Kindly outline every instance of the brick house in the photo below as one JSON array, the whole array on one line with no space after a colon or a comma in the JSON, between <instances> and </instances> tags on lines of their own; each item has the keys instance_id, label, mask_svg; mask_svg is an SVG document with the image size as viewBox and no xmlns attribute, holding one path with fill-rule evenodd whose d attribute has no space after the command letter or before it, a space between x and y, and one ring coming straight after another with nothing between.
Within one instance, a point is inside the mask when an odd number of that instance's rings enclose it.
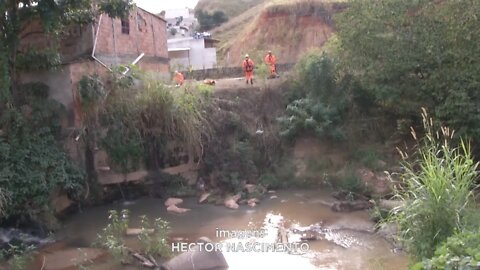
<instances>
[{"instance_id":1,"label":"brick house","mask_svg":"<svg viewBox=\"0 0 480 270\"><path fill-rule=\"evenodd\" d=\"M99 16L94 23L83 26L72 26L61 40L59 49L62 56L62 68L55 70L42 70L20 73L20 79L21 83L40 82L50 86L50 96L63 104L69 113L67 127L79 127L81 123L81 113L80 101L77 88L78 83L84 75L90 75L96 73L102 76L106 76L110 68L116 65L126 65L134 63L142 70L160 77L169 77L169 63L167 45L166 21L162 18L135 6L127 19L113 19L104 14ZM25 27L22 37L20 49L25 50L29 48L40 50L52 47L55 43L44 35L38 21L34 21Z\"/></svg>"}]
</instances>

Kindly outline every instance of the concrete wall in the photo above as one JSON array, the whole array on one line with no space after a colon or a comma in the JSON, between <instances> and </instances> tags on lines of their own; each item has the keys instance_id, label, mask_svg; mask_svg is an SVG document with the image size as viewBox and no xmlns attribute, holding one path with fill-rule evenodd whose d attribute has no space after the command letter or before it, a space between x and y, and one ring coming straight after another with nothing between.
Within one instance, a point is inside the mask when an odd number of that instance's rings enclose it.
<instances>
[{"instance_id":1,"label":"concrete wall","mask_svg":"<svg viewBox=\"0 0 480 270\"><path fill-rule=\"evenodd\" d=\"M70 78L70 71L69 66L65 66L60 69L53 71L45 71L29 72L20 74L20 81L23 83L34 83L39 82L49 86L50 90L49 93L50 97L61 103L67 110L68 112L65 126L69 127L72 126L74 122L74 115L71 109L73 106L73 95L71 83Z\"/></svg>"},{"instance_id":2,"label":"concrete wall","mask_svg":"<svg viewBox=\"0 0 480 270\"><path fill-rule=\"evenodd\" d=\"M190 65L190 57L189 59L190 52L187 50L183 51L171 51L169 52L170 64L171 68L177 70L187 70Z\"/></svg>"},{"instance_id":3,"label":"concrete wall","mask_svg":"<svg viewBox=\"0 0 480 270\"><path fill-rule=\"evenodd\" d=\"M183 70L182 73L186 75L186 79L200 80L209 79L232 78L240 77L245 76L243 72L242 67L221 67L209 69L195 70L191 72L187 70ZM280 74L292 70L295 64L293 63L288 63L284 64L277 64L277 72Z\"/></svg>"},{"instance_id":4,"label":"concrete wall","mask_svg":"<svg viewBox=\"0 0 480 270\"><path fill-rule=\"evenodd\" d=\"M205 48L205 43L204 39L184 38L174 39L168 40L168 45L169 49L180 48L190 48L189 58L189 62L193 69L193 70L208 69L212 68L216 66L216 48ZM186 63L185 59L177 59L171 57L171 61L174 63L179 63L184 64ZM184 58L184 56L181 57Z\"/></svg>"}]
</instances>

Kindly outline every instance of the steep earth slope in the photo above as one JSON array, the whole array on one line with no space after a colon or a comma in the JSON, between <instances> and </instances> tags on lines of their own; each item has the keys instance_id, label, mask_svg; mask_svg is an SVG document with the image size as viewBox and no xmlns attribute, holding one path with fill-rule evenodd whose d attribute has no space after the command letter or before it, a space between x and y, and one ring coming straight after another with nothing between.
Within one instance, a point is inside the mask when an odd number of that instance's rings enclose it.
<instances>
[{"instance_id":1,"label":"steep earth slope","mask_svg":"<svg viewBox=\"0 0 480 270\"><path fill-rule=\"evenodd\" d=\"M214 37L220 40L218 50L219 66L234 66L239 65L245 53L249 53L258 62L267 50L272 50L277 56L279 63L295 62L304 52L313 47L322 47L335 31L335 26L333 22L333 15L345 9L347 4L343 1L311 0L298 0L292 1L272 0L252 8L212 31Z\"/></svg>"},{"instance_id":2,"label":"steep earth slope","mask_svg":"<svg viewBox=\"0 0 480 270\"><path fill-rule=\"evenodd\" d=\"M200 10L211 12L219 10L224 12L230 19L234 18L250 8L264 3L267 0L199 0L195 8L195 11Z\"/></svg>"}]
</instances>

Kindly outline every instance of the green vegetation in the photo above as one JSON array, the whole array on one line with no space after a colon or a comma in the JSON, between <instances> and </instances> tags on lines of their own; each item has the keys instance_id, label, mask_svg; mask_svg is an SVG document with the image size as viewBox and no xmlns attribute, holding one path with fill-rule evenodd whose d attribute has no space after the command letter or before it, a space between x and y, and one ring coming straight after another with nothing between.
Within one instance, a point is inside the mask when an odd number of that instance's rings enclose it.
<instances>
[{"instance_id":1,"label":"green vegetation","mask_svg":"<svg viewBox=\"0 0 480 270\"><path fill-rule=\"evenodd\" d=\"M287 116L279 118L281 131L280 132L281 136L290 139L292 139L300 133L306 132L310 132L319 137L327 137L337 139L345 138L344 132L342 129L343 116L345 115L348 98L347 92L349 86L348 82L338 80L335 70L335 62L325 54L321 54L316 51L312 51L303 57L297 65L297 78L294 85L294 99L287 107Z\"/></svg>"},{"instance_id":2,"label":"green vegetation","mask_svg":"<svg viewBox=\"0 0 480 270\"><path fill-rule=\"evenodd\" d=\"M218 10L212 13L211 15L208 11L198 10L195 12L195 16L198 20L199 24L199 31L206 31L218 26L227 21L228 21L228 18L223 11Z\"/></svg>"},{"instance_id":3,"label":"green vegetation","mask_svg":"<svg viewBox=\"0 0 480 270\"><path fill-rule=\"evenodd\" d=\"M407 153L401 153L405 160L405 172L402 177L405 187L397 192L397 196L406 203L401 212L393 216L393 220L399 223L401 235L410 253L417 259L430 258L437 246L455 233L469 227L472 220L469 215L473 200L473 194L472 189L478 176L476 171L478 164L473 159L469 145L462 140L456 146L451 139L454 132L442 126L441 133L434 129L433 122L424 111L422 115L426 134L423 140L418 141L419 147L413 159L409 159Z\"/></svg>"},{"instance_id":4,"label":"green vegetation","mask_svg":"<svg viewBox=\"0 0 480 270\"><path fill-rule=\"evenodd\" d=\"M109 210L109 222L108 224L97 237L96 245L107 249L118 262L128 261L127 255L129 251L125 244L126 238L126 233L129 223L129 211L124 209L119 213L115 210ZM170 229L168 223L160 218L157 218L152 225L146 216L140 216L141 230L138 236L142 254L152 256L163 256L167 257L171 255L167 239L167 235Z\"/></svg>"},{"instance_id":5,"label":"green vegetation","mask_svg":"<svg viewBox=\"0 0 480 270\"><path fill-rule=\"evenodd\" d=\"M78 25L90 23L100 13L105 13L114 18L122 18L127 15L133 3L131 0L100 0L97 10L92 9L95 5L93 5L91 0L87 0L69 1L65 0L59 1L53 1L41 0L37 1L27 0L7 0L0 3L0 29L3 34L0 37L0 59L8 61L1 62L0 75L0 85L2 85L2 106L6 103L16 104L17 99L23 95L18 88L18 72L23 70L42 69L48 69L58 67L61 63L61 58L57 49L60 39L63 35L65 30L73 24ZM43 30L50 38L54 44L41 51L34 49L21 50L19 49L25 36L22 32L26 25L30 24L34 19L38 19Z\"/></svg>"},{"instance_id":6,"label":"green vegetation","mask_svg":"<svg viewBox=\"0 0 480 270\"><path fill-rule=\"evenodd\" d=\"M20 72L54 69L62 65L62 59L58 51L61 38L71 25L83 25L91 22L100 13L106 13L112 17L125 17L132 5L132 1L116 0L101 0L98 5L93 5L91 0L68 1L26 0L7 0L0 2L0 80L0 130L0 165L1 207L0 223L8 219L19 225L34 221L40 224L48 224L53 218L50 202L53 192L63 191L68 193L71 198L77 198L86 185L84 174L70 161L59 143L67 133L61 130L60 119L65 112L59 103L48 99L48 87L39 83L19 84ZM24 38L29 37L23 31L30 25L39 25L49 40L49 46L37 45L43 49L26 47Z\"/></svg>"},{"instance_id":7,"label":"green vegetation","mask_svg":"<svg viewBox=\"0 0 480 270\"><path fill-rule=\"evenodd\" d=\"M0 138L0 186L2 186L2 218L14 218L19 223L31 221L44 222L45 215L51 213L50 198L52 191L61 190L68 192L74 198L82 192L84 175L68 158L56 141L59 131L59 123L58 116L61 112L61 105L45 98L49 90L42 85L26 85L21 88L25 93L22 104L22 113L15 109L8 109L3 112L0 124L2 131Z\"/></svg>"},{"instance_id":8,"label":"green vegetation","mask_svg":"<svg viewBox=\"0 0 480 270\"><path fill-rule=\"evenodd\" d=\"M360 149L354 153L354 158L359 161L362 165L368 168L373 170L377 170L382 169L379 163L381 161L381 157L380 155L375 149L371 148L367 148L363 149Z\"/></svg>"},{"instance_id":9,"label":"green vegetation","mask_svg":"<svg viewBox=\"0 0 480 270\"><path fill-rule=\"evenodd\" d=\"M144 254L154 256L160 255L168 258L171 254L171 250L170 246L167 241L168 233L170 230L168 223L160 218L154 220L153 227L150 222L146 216L141 216L141 231L138 237ZM154 231L153 233L149 232L153 229Z\"/></svg>"},{"instance_id":10,"label":"green vegetation","mask_svg":"<svg viewBox=\"0 0 480 270\"><path fill-rule=\"evenodd\" d=\"M106 150L112 162L124 173L137 169L144 160L148 168L163 168L166 161L167 145L169 141L181 144L186 149L198 150L202 144L202 140L209 137L209 127L202 108L208 105L208 98L204 92L199 93L196 91L192 93L171 88L159 81L144 79L143 86L139 89L130 83L118 82L116 87L111 91L105 104L105 108L100 117L102 126L107 128L107 135L101 138L103 146Z\"/></svg>"},{"instance_id":11,"label":"green vegetation","mask_svg":"<svg viewBox=\"0 0 480 270\"><path fill-rule=\"evenodd\" d=\"M103 229L101 233L97 235L97 240L94 245L102 247L108 250L116 260L120 262L124 259L127 254L127 249L124 238L128 228L129 218L129 211L124 209L119 213L115 210L110 210L108 218L109 222L107 226Z\"/></svg>"},{"instance_id":12,"label":"green vegetation","mask_svg":"<svg viewBox=\"0 0 480 270\"><path fill-rule=\"evenodd\" d=\"M478 269L478 244L470 240L476 236L468 230L478 227L478 214L474 214L476 209L472 191L477 180L477 165L469 143L458 138L476 138L480 136L480 124L478 111L480 100L476 94L478 87L480 48L473 45L479 42L480 5L479 1L463 0L432 1L428 0L408 0L404 1L388 0L371 1L367 0L354 0L349 2L347 9L335 16L335 23L339 32L327 49L335 56L340 77L350 77L356 86L352 90L353 107L362 117L376 119L377 123L387 123L379 129L391 130L390 134L384 133L382 137L391 138L393 131L402 137L409 132L411 126L419 126L422 122L426 132L423 139L417 140L416 134L412 131L418 144L415 154L403 153L405 172L402 176L403 182L397 191L397 196L406 202L406 206L397 214L390 218L400 225L401 239L416 261L434 257L416 265L413 269ZM359 151L353 156L365 166L376 170L378 153L370 151ZM454 128L456 132L444 127L437 130L432 120L423 112L421 120L416 113L423 107L432 112L441 125ZM478 149L478 145L474 139L474 149Z\"/></svg>"},{"instance_id":13,"label":"green vegetation","mask_svg":"<svg viewBox=\"0 0 480 270\"><path fill-rule=\"evenodd\" d=\"M478 229L473 232L468 231L456 234L450 237L441 245L436 249L433 258L418 263L411 268L413 270L452 270L456 269L471 270L479 269L480 265L480 232Z\"/></svg>"},{"instance_id":14,"label":"green vegetation","mask_svg":"<svg viewBox=\"0 0 480 270\"><path fill-rule=\"evenodd\" d=\"M32 262L34 258L35 253L32 246L23 246L25 245L19 246L11 245L8 249L0 250L0 260L8 260L8 265L10 270L25 270Z\"/></svg>"},{"instance_id":15,"label":"green vegetation","mask_svg":"<svg viewBox=\"0 0 480 270\"><path fill-rule=\"evenodd\" d=\"M364 184L358 177L353 170L349 169L347 169L347 171L346 175L342 178L334 182L334 186L339 189L347 192L361 194L365 192L365 188Z\"/></svg>"},{"instance_id":16,"label":"green vegetation","mask_svg":"<svg viewBox=\"0 0 480 270\"><path fill-rule=\"evenodd\" d=\"M473 138L480 137L480 125L478 109L480 105L480 99L477 93L478 88L480 47L474 45L480 43L480 16L480 2L469 0L449 0L443 1L419 0L407 0L403 1L391 0L372 1L368 0L355 0L350 2L347 11L338 14L335 20L338 30L338 52L341 65L345 72L355 75L362 85L374 106L380 108L385 114L392 115L399 119L410 119L418 121L417 112L424 106L435 115L436 119L457 130L458 134Z\"/></svg>"},{"instance_id":17,"label":"green vegetation","mask_svg":"<svg viewBox=\"0 0 480 270\"><path fill-rule=\"evenodd\" d=\"M197 87L197 92L198 90L199 94L205 98L209 98L212 97L214 89L215 88L211 85L203 84L199 84Z\"/></svg>"}]
</instances>

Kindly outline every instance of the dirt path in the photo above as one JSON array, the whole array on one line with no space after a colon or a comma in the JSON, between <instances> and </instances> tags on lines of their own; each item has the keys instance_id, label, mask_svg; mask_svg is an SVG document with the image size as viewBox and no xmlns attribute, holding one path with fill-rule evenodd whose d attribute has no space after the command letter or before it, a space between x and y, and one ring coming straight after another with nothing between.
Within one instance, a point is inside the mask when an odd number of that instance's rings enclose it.
<instances>
[{"instance_id":1,"label":"dirt path","mask_svg":"<svg viewBox=\"0 0 480 270\"><path fill-rule=\"evenodd\" d=\"M253 89L257 90L268 87L271 88L280 85L285 82L284 78L271 79L265 80L258 80L260 79L254 80L254 85L247 84L242 76L238 78L229 78L216 80L215 91L235 90L244 89L248 90L249 89Z\"/></svg>"}]
</instances>

